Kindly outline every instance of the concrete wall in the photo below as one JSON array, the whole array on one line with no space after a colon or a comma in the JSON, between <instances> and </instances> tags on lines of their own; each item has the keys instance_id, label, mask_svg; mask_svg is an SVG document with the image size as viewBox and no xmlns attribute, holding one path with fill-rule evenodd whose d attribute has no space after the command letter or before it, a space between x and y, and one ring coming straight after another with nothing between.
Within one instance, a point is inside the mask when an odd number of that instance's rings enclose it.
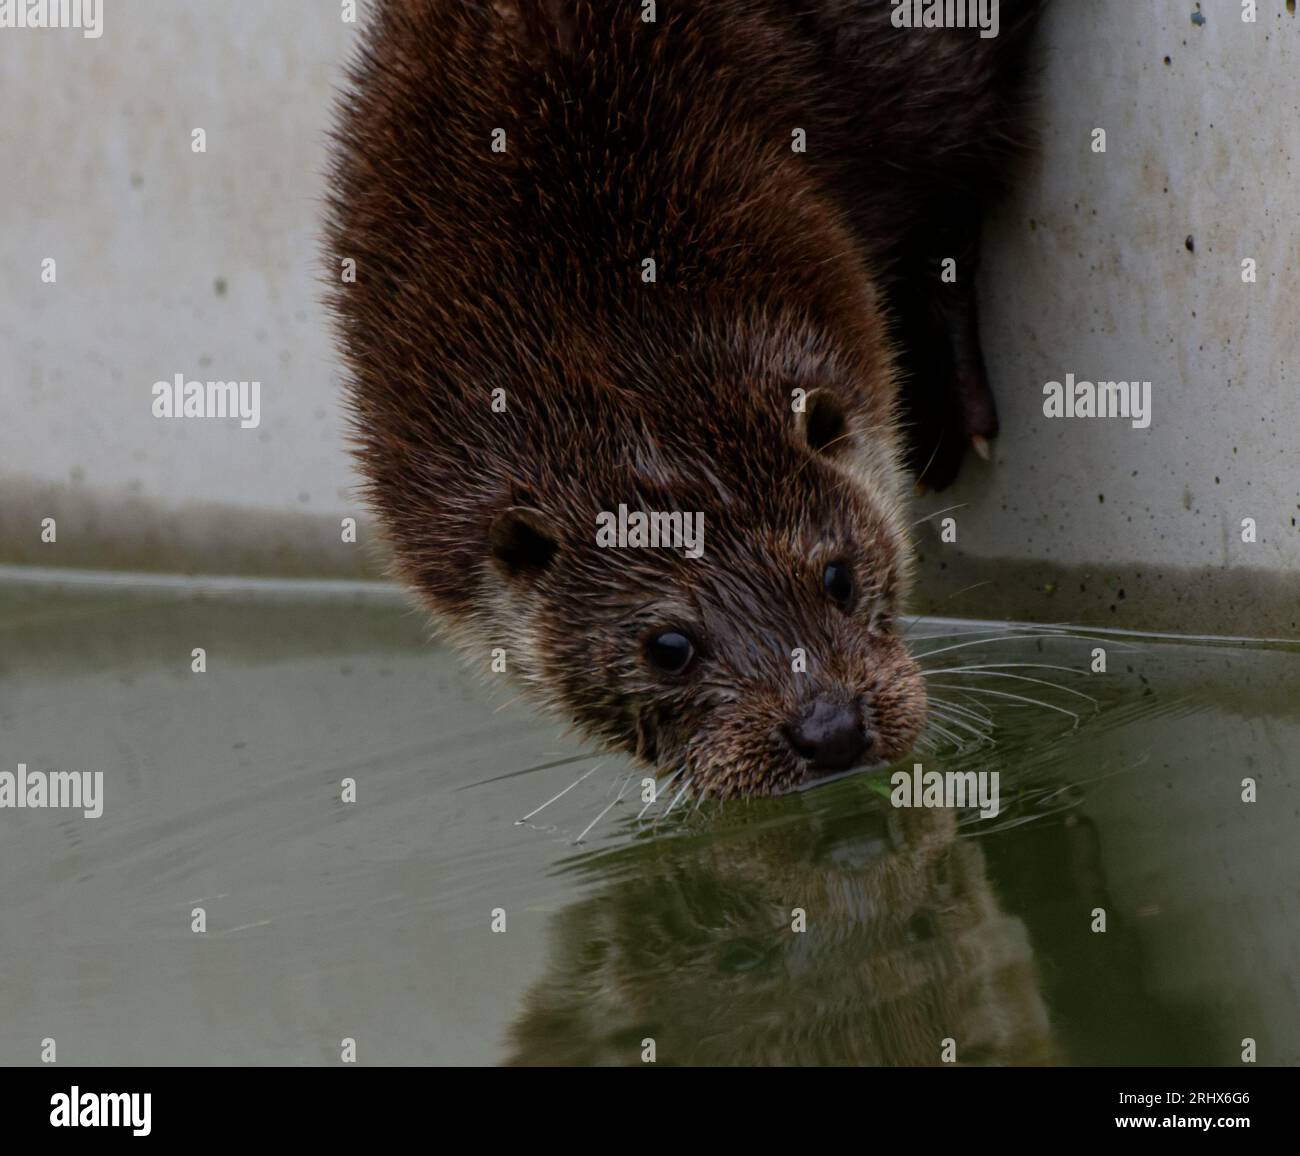
<instances>
[{"instance_id":1,"label":"concrete wall","mask_svg":"<svg viewBox=\"0 0 1300 1156\"><path fill-rule=\"evenodd\" d=\"M1295 309L1300 283L1300 230L1296 229L1300 144L1300 25L1282 0L1261 0L1257 24L1242 23L1238 0L1055 3L1045 30L1040 155L1024 184L989 229L983 294L985 339L1003 424L992 468L969 468L957 488L927 501L926 511L958 503L958 545L943 547L932 530L929 541L927 574L927 605L938 609L1160 629L1300 635L1300 338ZM1077 379L1151 381L1152 421L1146 430L1122 420L1048 419L1043 415L1043 386L1073 373ZM1257 541L1242 542L1243 518L1255 518ZM1091 151L1095 128L1106 129L1106 153ZM1243 262L1256 261L1256 283L1243 283Z\"/></svg>"},{"instance_id":2,"label":"concrete wall","mask_svg":"<svg viewBox=\"0 0 1300 1156\"><path fill-rule=\"evenodd\" d=\"M133 0L107 7L102 38L90 40L70 30L0 30L0 87L7 108L31 110L0 125L0 193L8 226L0 231L0 344L0 387L11 418L0 432L0 481L6 496L0 529L0 560L30 563L234 572L360 573L363 552L340 544L339 518L354 512L330 339L319 303L318 233L329 104L341 62L356 34L333 0ZM225 421L161 421L151 416L151 386L180 372L195 380L261 380L261 425L249 430ZM40 517L58 518L57 544L39 542ZM58 284L41 284L41 261L56 257ZM207 132L207 153L193 153L190 133L198 126Z\"/></svg>"},{"instance_id":3,"label":"concrete wall","mask_svg":"<svg viewBox=\"0 0 1300 1156\"><path fill-rule=\"evenodd\" d=\"M1260 0L1258 23L1242 23L1238 0L1095 0L1054 5L1042 34L1042 153L988 231L983 330L1004 426L991 468L972 460L957 488L918 503L918 516L959 503L955 545L922 528L922 606L952 613L1044 618L1152 628L1295 636L1300 615L1300 395L1297 391L1297 147L1300 143L1300 23L1283 0ZM334 0L136 0L110 6L99 40L68 30L0 30L0 90L13 114L0 122L0 395L10 416L0 429L0 563L357 576L377 572L364 524L359 546L340 543L339 519L357 514L337 398L337 368L318 298L316 241L331 87L355 34ZM180 373L195 379L256 379L262 382L262 425L160 421L150 416L151 385ZM1144 431L1121 421L1044 418L1042 385L1070 374L1089 380L1151 380L1153 421ZM40 541L42 517L57 518L58 542ZM207 154L190 151L193 128L207 130ZM57 259L57 284L41 283L44 258ZM1257 542L1241 542L1241 519L1256 519ZM1241 261L1257 261L1258 282L1242 283ZM1093 153L1090 133L1106 128L1107 152Z\"/></svg>"}]
</instances>

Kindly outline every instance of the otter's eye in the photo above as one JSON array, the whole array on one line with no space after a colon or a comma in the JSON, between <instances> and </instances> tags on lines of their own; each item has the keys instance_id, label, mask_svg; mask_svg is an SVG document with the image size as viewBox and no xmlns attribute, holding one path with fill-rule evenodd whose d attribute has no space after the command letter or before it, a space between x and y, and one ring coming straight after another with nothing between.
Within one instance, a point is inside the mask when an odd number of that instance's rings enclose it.
<instances>
[{"instance_id":1,"label":"otter's eye","mask_svg":"<svg viewBox=\"0 0 1300 1156\"><path fill-rule=\"evenodd\" d=\"M852 573L848 565L842 562L832 562L825 567L823 574L823 586L829 597L839 605L847 607L853 601L854 587Z\"/></svg>"},{"instance_id":2,"label":"otter's eye","mask_svg":"<svg viewBox=\"0 0 1300 1156\"><path fill-rule=\"evenodd\" d=\"M643 646L647 660L656 668L664 673L673 674L680 674L690 665L695 653L695 649L690 639L685 635L676 631L663 631L648 638Z\"/></svg>"}]
</instances>

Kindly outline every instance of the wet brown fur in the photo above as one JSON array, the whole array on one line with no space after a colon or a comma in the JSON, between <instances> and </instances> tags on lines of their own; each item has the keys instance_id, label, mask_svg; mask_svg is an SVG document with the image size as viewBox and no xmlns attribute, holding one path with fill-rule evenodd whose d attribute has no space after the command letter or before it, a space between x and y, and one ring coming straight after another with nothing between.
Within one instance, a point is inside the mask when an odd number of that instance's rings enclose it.
<instances>
[{"instance_id":1,"label":"wet brown fur","mask_svg":"<svg viewBox=\"0 0 1300 1156\"><path fill-rule=\"evenodd\" d=\"M386 0L378 9L341 101L327 248L330 266L355 258L357 283L336 285L332 299L348 366L358 454L400 575L483 665L497 645L529 688L603 741L635 753L717 798L772 793L809 777L779 732L817 693L862 701L882 759L904 755L925 722L923 682L893 627L911 569L900 414L898 333L926 331L935 219L968 228L1016 139L1019 44L1035 0L1002 0L1002 37L984 42L973 31L896 31L881 0L719 0L658 3L656 23L643 23L639 2ZM670 549L598 549L595 516L620 507L704 513L705 555L696 561ZM489 546L509 508L555 544L547 565L511 574ZM676 626L696 635L701 653L690 675L669 679L649 669L640 649L647 632ZM820 390L847 422L847 436L823 452L811 447L791 403L793 389ZM820 584L826 562L850 560L860 590L851 614L829 604ZM791 673L793 649L807 651L807 674ZM807 154L791 151L794 129L807 130ZM496 128L506 130L507 152L490 149ZM644 259L656 261L656 282L642 282ZM493 390L504 390L505 412L493 411Z\"/></svg>"}]
</instances>

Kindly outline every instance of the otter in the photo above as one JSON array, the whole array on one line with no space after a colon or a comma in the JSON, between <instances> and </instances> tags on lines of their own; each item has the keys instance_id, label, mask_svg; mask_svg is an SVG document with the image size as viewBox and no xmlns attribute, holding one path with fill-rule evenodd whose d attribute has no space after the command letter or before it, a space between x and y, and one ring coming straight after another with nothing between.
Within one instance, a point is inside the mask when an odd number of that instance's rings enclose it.
<instances>
[{"instance_id":1,"label":"otter","mask_svg":"<svg viewBox=\"0 0 1300 1156\"><path fill-rule=\"evenodd\" d=\"M1000 30L896 28L888 0L710 0L709 4L583 0L381 0L351 70L337 116L325 243L330 269L354 269L329 294L347 370L351 438L397 574L480 664L496 651L527 690L602 743L676 776L699 798L726 799L783 793L904 756L926 727L926 690L897 625L911 579L907 468L934 487L949 482L968 446L985 457L998 425L979 347L973 284L981 212L1023 142L1025 46L1040 0L1002 0ZM691 514L703 528L703 549L607 548L596 541L600 518L622 510ZM956 260L957 281L939 276L945 260Z\"/></svg>"}]
</instances>

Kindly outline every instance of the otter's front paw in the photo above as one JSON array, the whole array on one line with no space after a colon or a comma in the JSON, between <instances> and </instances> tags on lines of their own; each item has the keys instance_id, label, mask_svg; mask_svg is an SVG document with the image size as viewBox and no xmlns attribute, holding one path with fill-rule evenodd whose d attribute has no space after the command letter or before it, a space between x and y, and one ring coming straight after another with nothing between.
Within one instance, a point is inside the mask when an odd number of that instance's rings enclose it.
<instances>
[{"instance_id":1,"label":"otter's front paw","mask_svg":"<svg viewBox=\"0 0 1300 1156\"><path fill-rule=\"evenodd\" d=\"M999 431L996 406L989 384L978 333L978 319L974 293L968 288L944 285L943 290L901 301L898 319L904 421L908 437L908 462L921 488L940 490L953 483L968 449L987 462L991 457L991 443Z\"/></svg>"}]
</instances>

